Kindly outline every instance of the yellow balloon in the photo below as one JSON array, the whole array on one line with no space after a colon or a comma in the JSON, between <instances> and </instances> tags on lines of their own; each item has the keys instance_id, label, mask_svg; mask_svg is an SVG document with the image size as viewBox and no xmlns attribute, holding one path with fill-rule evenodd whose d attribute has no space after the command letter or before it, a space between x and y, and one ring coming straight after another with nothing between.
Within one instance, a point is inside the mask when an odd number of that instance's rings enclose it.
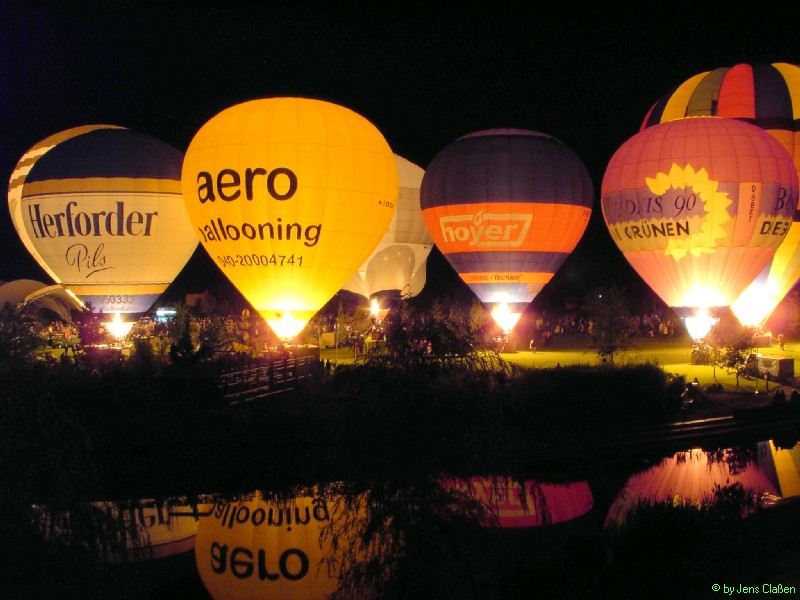
<instances>
[{"instance_id":1,"label":"yellow balloon","mask_svg":"<svg viewBox=\"0 0 800 600\"><path fill-rule=\"evenodd\" d=\"M320 100L284 97L254 100L235 105L214 116L196 133L185 155L182 174L184 201L192 224L210 257L281 338L290 339L300 332L305 325L352 276L381 240L395 213L398 199L398 175L394 154L380 131L365 118L342 106Z\"/></svg>"},{"instance_id":2,"label":"yellow balloon","mask_svg":"<svg viewBox=\"0 0 800 600\"><path fill-rule=\"evenodd\" d=\"M251 498L235 502L218 502L208 516L202 516L198 524L195 545L195 559L199 574L209 594L216 600L250 600L261 599L322 600L336 590L348 567L367 559L367 554L359 543L366 517L364 502L359 499L349 507L338 494L313 495L309 492L286 499L269 499L257 494Z\"/></svg>"}]
</instances>

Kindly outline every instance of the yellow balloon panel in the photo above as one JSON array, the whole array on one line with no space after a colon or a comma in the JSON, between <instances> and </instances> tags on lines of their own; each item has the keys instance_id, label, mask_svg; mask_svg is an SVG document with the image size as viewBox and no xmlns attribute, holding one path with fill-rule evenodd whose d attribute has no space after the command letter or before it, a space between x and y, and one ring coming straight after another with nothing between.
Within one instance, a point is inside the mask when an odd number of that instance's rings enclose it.
<instances>
[{"instance_id":1,"label":"yellow balloon panel","mask_svg":"<svg viewBox=\"0 0 800 600\"><path fill-rule=\"evenodd\" d=\"M185 206L201 242L211 258L281 337L293 337L357 270L380 241L395 214L398 197L398 175L393 153L382 135L369 121L347 108L319 100L296 98L270 98L243 103L224 110L205 124L194 137L186 153L182 175ZM295 324L288 331L277 331L288 316Z\"/></svg>"},{"instance_id":2,"label":"yellow balloon panel","mask_svg":"<svg viewBox=\"0 0 800 600\"><path fill-rule=\"evenodd\" d=\"M777 250L770 264L748 287L736 300L731 306L735 315L743 325L762 326L785 296L794 286L800 278L800 222L793 222L784 241Z\"/></svg>"},{"instance_id":3,"label":"yellow balloon panel","mask_svg":"<svg viewBox=\"0 0 800 600\"><path fill-rule=\"evenodd\" d=\"M273 598L301 600L323 599L338 587L344 554L350 554L355 537L337 537L335 545L333 535L344 516L335 498L304 496L283 500L272 500L257 496L247 501L218 503L208 516L200 517L195 544L195 556L199 574L207 590L215 600L251 600L259 598Z\"/></svg>"}]
</instances>

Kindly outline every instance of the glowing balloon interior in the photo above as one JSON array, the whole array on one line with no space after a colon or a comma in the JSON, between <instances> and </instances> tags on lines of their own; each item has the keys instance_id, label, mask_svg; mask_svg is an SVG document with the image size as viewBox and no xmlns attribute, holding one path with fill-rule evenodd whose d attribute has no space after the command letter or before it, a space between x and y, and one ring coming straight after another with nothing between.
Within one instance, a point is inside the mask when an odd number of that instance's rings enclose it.
<instances>
[{"instance_id":1,"label":"glowing balloon interior","mask_svg":"<svg viewBox=\"0 0 800 600\"><path fill-rule=\"evenodd\" d=\"M798 198L798 177L791 156L776 139L758 127L739 120L710 117L693 117L664 123L643 130L624 143L611 158L602 181L601 198L603 215L611 236L627 260L650 287L682 317L701 317L698 310L708 311L711 318L716 308L729 307L769 262L789 232ZM708 333L695 330L691 334L697 339Z\"/></svg>"},{"instance_id":2,"label":"glowing balloon interior","mask_svg":"<svg viewBox=\"0 0 800 600\"><path fill-rule=\"evenodd\" d=\"M759 327L764 325L774 310L800 279L800 222L794 220L784 241L777 250L771 262L756 278L735 301L731 308L742 325Z\"/></svg>"},{"instance_id":3,"label":"glowing balloon interior","mask_svg":"<svg viewBox=\"0 0 800 600\"><path fill-rule=\"evenodd\" d=\"M187 151L183 166L183 193L187 212L206 252L280 338L289 339L297 335L316 312L346 283L380 242L396 211L398 200L398 174L395 157L383 136L367 119L348 109L325 101L300 98L266 98L235 105L214 116L196 133Z\"/></svg>"},{"instance_id":4,"label":"glowing balloon interior","mask_svg":"<svg viewBox=\"0 0 800 600\"><path fill-rule=\"evenodd\" d=\"M382 239L368 258L359 268L356 273L342 288L370 299L375 294L385 291L397 291L404 295L413 296L421 292L426 280L426 262L433 245L433 241L424 223L420 206L420 187L424 173L423 169L400 156L395 155L399 178L399 194L397 211Z\"/></svg>"},{"instance_id":5,"label":"glowing balloon interior","mask_svg":"<svg viewBox=\"0 0 800 600\"><path fill-rule=\"evenodd\" d=\"M13 214L23 242L33 247L42 265L61 283L97 311L122 314L145 312L166 289L188 260L198 243L184 209L181 195L180 170L183 157L178 150L154 138L128 129L108 126L88 126L59 134L38 145L48 149L42 154L29 152L35 159L26 174L22 169L12 185L13 197L18 199Z\"/></svg>"},{"instance_id":6,"label":"glowing balloon interior","mask_svg":"<svg viewBox=\"0 0 800 600\"><path fill-rule=\"evenodd\" d=\"M424 221L436 245L462 279L491 312L504 332L510 333L527 306L551 279L581 239L588 224L593 200L593 187L589 174L579 157L560 141L546 134L521 129L496 129L477 132L458 138L434 157L424 175L420 192L420 201Z\"/></svg>"},{"instance_id":7,"label":"glowing balloon interior","mask_svg":"<svg viewBox=\"0 0 800 600\"><path fill-rule=\"evenodd\" d=\"M642 129L661 123L692 116L715 116L745 120L770 133L792 155L796 169L800 172L800 66L784 63L767 64L738 64L732 67L724 67L694 75L657 101L648 113L642 125ZM762 326L771 313L800 278L800 218L795 213L790 231L778 249L773 259L731 306L734 313L743 325Z\"/></svg>"}]
</instances>

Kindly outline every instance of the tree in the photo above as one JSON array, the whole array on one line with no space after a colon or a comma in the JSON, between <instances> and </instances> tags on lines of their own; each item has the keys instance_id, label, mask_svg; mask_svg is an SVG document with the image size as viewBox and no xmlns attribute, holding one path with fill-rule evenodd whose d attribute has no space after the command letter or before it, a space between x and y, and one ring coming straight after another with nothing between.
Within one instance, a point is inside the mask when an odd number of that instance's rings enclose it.
<instances>
[{"instance_id":1,"label":"tree","mask_svg":"<svg viewBox=\"0 0 800 600\"><path fill-rule=\"evenodd\" d=\"M624 291L612 286L607 288L598 287L586 297L583 304L583 309L591 323L592 346L596 349L600 358L614 364L614 356L618 351L628 348L632 345L632 338L633 332L631 316L627 308Z\"/></svg>"},{"instance_id":2,"label":"tree","mask_svg":"<svg viewBox=\"0 0 800 600\"><path fill-rule=\"evenodd\" d=\"M719 320L706 338L706 342L714 348L712 363L714 367L718 365L725 369L727 373L736 375L736 385L739 386L739 378L744 371L748 355L752 352L754 328L742 326L730 310L721 315Z\"/></svg>"},{"instance_id":3,"label":"tree","mask_svg":"<svg viewBox=\"0 0 800 600\"><path fill-rule=\"evenodd\" d=\"M102 343L107 339L108 335L104 328L103 319L103 313L99 313L86 311L77 315L74 320L81 342L85 346Z\"/></svg>"},{"instance_id":4,"label":"tree","mask_svg":"<svg viewBox=\"0 0 800 600\"><path fill-rule=\"evenodd\" d=\"M44 331L44 325L32 315L19 312L8 305L0 313L0 361L7 365L22 363L34 360L37 350L42 344L45 338Z\"/></svg>"},{"instance_id":5,"label":"tree","mask_svg":"<svg viewBox=\"0 0 800 600\"><path fill-rule=\"evenodd\" d=\"M169 352L170 359L175 364L188 366L194 364L196 356L191 334L191 318L187 313L182 320L181 327L181 332L177 341L171 345Z\"/></svg>"}]
</instances>

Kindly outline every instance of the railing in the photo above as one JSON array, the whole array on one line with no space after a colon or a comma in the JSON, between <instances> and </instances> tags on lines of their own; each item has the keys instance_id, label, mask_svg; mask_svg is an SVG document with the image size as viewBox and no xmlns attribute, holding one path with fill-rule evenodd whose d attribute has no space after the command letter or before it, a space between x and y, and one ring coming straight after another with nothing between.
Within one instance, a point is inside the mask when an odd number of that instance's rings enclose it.
<instances>
[{"instance_id":1,"label":"railing","mask_svg":"<svg viewBox=\"0 0 800 600\"><path fill-rule=\"evenodd\" d=\"M310 356L296 358L282 358L269 360L254 358L248 358L219 361L218 385L225 399L231 404L237 404L263 398L295 389L298 382L311 376L315 369L319 369L321 364L318 358Z\"/></svg>"}]
</instances>

